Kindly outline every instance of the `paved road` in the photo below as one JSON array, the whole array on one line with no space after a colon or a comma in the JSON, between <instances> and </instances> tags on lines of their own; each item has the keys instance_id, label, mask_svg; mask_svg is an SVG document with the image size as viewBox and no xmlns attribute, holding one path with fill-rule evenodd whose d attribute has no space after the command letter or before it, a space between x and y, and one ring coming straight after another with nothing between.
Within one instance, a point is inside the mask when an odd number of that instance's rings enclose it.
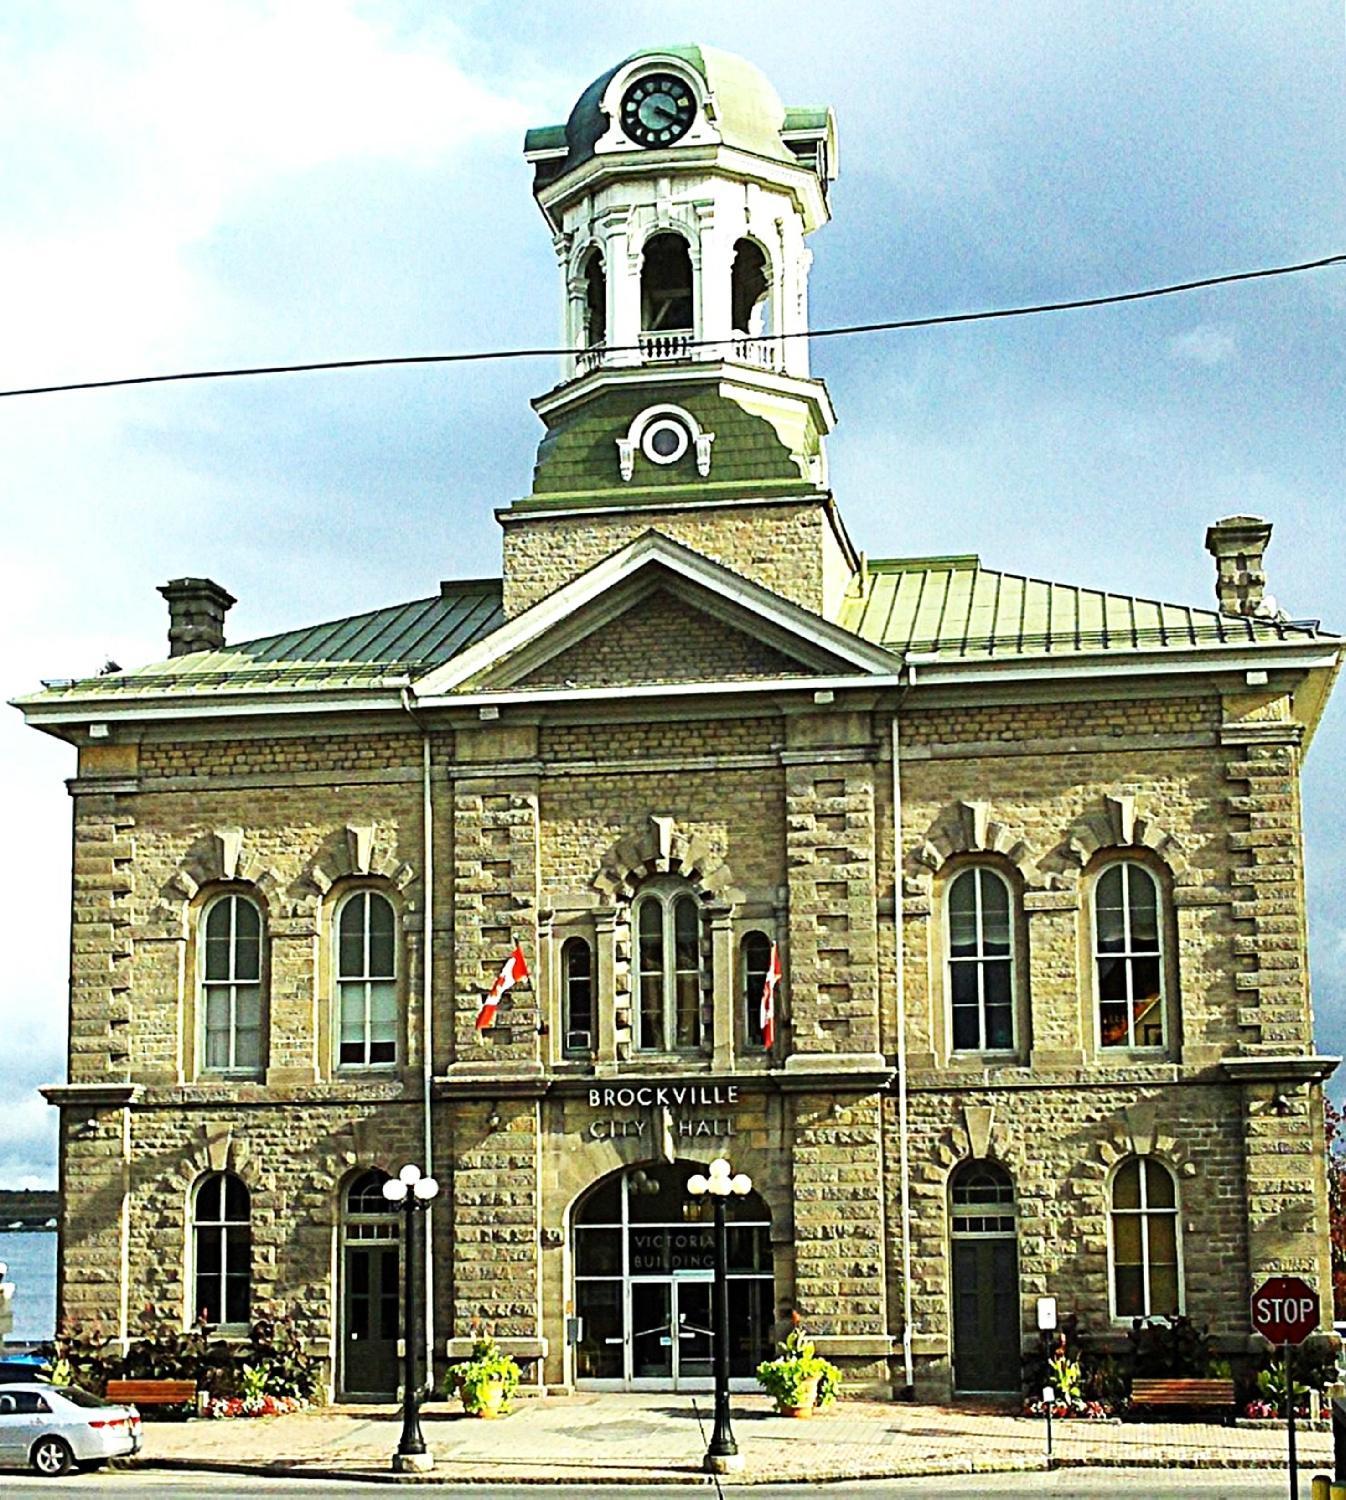
<instances>
[{"instance_id":1,"label":"paved road","mask_svg":"<svg viewBox=\"0 0 1346 1500\"><path fill-rule=\"evenodd\" d=\"M425 1500L613 1500L675 1500L679 1494L715 1496L711 1485L601 1486L407 1486L295 1479L250 1479L221 1475L156 1473L87 1475L57 1482L8 1471L0 1475L0 1495L89 1496L97 1500L189 1500L206 1494L212 1500L242 1500L246 1497L289 1495L295 1500L315 1500L319 1496L345 1500L388 1500L419 1495ZM960 1500L966 1497L1041 1497L1045 1500L1113 1500L1125 1496L1159 1500L1286 1500L1289 1484L1284 1473L1246 1474L1161 1473L1152 1470L1123 1472L1070 1472L882 1481L821 1486L759 1486L727 1488L726 1494L739 1500L798 1500L819 1494L831 1500ZM1303 1475L1302 1500L1309 1495L1309 1474Z\"/></svg>"}]
</instances>

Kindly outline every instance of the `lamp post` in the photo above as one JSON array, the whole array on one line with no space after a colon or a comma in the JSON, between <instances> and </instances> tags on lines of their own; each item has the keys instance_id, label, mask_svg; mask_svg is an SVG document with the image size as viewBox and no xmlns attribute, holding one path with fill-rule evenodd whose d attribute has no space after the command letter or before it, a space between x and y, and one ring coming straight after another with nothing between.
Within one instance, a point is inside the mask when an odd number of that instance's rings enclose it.
<instances>
[{"instance_id":1,"label":"lamp post","mask_svg":"<svg viewBox=\"0 0 1346 1500\"><path fill-rule=\"evenodd\" d=\"M723 1473L741 1470L745 1466L732 1432L729 1398L729 1330L727 1276L728 1266L726 1204L729 1195L745 1196L752 1188L751 1179L744 1173L733 1174L730 1164L725 1158L717 1158L710 1163L708 1175L694 1174L688 1179L687 1190L696 1200L709 1196L714 1208L714 1356L715 1412L713 1433L705 1456L704 1467L711 1473Z\"/></svg>"},{"instance_id":2,"label":"lamp post","mask_svg":"<svg viewBox=\"0 0 1346 1500\"><path fill-rule=\"evenodd\" d=\"M419 1281L417 1259L419 1237L416 1214L427 1209L440 1190L435 1178L423 1176L419 1166L407 1163L396 1177L384 1182L382 1190L385 1199L404 1213L402 1242L404 1253L402 1433L391 1465L395 1471L428 1471L434 1467L434 1459L425 1442L419 1422L420 1395L417 1378Z\"/></svg>"}]
</instances>

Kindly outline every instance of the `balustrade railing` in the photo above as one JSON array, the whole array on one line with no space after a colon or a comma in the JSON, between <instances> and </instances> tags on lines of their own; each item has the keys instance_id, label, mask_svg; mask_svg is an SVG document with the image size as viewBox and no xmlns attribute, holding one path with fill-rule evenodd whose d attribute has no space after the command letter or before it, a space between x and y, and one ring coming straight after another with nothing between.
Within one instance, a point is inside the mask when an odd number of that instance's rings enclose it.
<instances>
[{"instance_id":1,"label":"balustrade railing","mask_svg":"<svg viewBox=\"0 0 1346 1500\"><path fill-rule=\"evenodd\" d=\"M641 364L694 360L708 361L726 359L774 370L783 368L782 347L778 340L737 336L726 342L696 343L692 329L642 334L639 339L639 360ZM603 366L628 362L627 358L600 342L576 353L575 365L577 373L586 374Z\"/></svg>"}]
</instances>

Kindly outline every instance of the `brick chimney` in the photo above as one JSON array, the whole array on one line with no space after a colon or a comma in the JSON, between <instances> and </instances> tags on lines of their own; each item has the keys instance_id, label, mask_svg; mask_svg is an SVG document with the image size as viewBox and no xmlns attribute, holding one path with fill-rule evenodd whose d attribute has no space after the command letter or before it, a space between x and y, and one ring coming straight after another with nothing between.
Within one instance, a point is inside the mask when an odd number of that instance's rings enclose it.
<instances>
[{"instance_id":1,"label":"brick chimney","mask_svg":"<svg viewBox=\"0 0 1346 1500\"><path fill-rule=\"evenodd\" d=\"M159 591L168 602L170 615L169 636L170 658L196 652L222 649L225 645L224 618L227 611L236 601L226 590L212 580L204 578L179 578L159 587Z\"/></svg>"},{"instance_id":2,"label":"brick chimney","mask_svg":"<svg viewBox=\"0 0 1346 1500\"><path fill-rule=\"evenodd\" d=\"M1256 616L1268 613L1274 606L1266 594L1266 574L1264 568L1264 555L1272 534L1272 524L1258 517L1238 515L1221 519L1207 529L1205 546L1217 561L1216 589L1219 608L1222 613L1245 616Z\"/></svg>"}]
</instances>

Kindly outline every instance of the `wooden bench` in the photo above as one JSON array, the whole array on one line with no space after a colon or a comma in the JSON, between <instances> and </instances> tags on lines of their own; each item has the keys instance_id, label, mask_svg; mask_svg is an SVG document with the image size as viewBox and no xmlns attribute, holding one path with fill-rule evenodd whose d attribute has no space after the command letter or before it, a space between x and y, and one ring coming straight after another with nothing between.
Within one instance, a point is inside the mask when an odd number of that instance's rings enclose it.
<instances>
[{"instance_id":1,"label":"wooden bench","mask_svg":"<svg viewBox=\"0 0 1346 1500\"><path fill-rule=\"evenodd\" d=\"M191 1380L151 1379L111 1380L107 1382L106 1397L109 1402L144 1406L195 1405L197 1396L196 1382Z\"/></svg>"},{"instance_id":2,"label":"wooden bench","mask_svg":"<svg viewBox=\"0 0 1346 1500\"><path fill-rule=\"evenodd\" d=\"M1131 1393L1131 1407L1233 1408L1235 1401L1235 1388L1233 1380L1228 1378L1138 1378L1133 1381Z\"/></svg>"}]
</instances>

